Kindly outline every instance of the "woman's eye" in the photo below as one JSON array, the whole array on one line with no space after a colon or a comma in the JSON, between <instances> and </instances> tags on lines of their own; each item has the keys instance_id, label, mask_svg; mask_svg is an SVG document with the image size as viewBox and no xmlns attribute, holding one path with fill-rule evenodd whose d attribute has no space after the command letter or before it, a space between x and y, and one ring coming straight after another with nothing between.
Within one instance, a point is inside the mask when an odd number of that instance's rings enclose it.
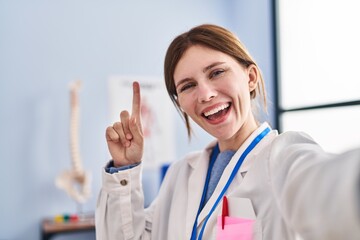
<instances>
[{"instance_id":1,"label":"woman's eye","mask_svg":"<svg viewBox=\"0 0 360 240\"><path fill-rule=\"evenodd\" d=\"M220 69L222 70L218 69L220 70L216 70L210 73L210 79L218 76L224 73L226 71L224 70Z\"/></svg>"},{"instance_id":2,"label":"woman's eye","mask_svg":"<svg viewBox=\"0 0 360 240\"><path fill-rule=\"evenodd\" d=\"M194 86L196 85L193 83L186 83L188 84L184 84L180 89L180 93L181 92L185 91L193 87Z\"/></svg>"}]
</instances>

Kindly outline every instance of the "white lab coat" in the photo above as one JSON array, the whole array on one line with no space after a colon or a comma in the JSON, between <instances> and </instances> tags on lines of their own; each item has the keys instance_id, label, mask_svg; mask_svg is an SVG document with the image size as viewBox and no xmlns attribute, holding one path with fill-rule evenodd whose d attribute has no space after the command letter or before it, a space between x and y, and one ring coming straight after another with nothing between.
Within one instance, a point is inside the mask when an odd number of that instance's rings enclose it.
<instances>
[{"instance_id":1,"label":"white lab coat","mask_svg":"<svg viewBox=\"0 0 360 240\"><path fill-rule=\"evenodd\" d=\"M255 240L282 240L302 239L309 240L353 240L360 239L360 149L338 155L326 153L307 134L296 132L289 132L278 135L277 130L272 130L247 156L236 176L225 194L229 198L235 197L250 200L251 204L246 206L234 206L255 212L256 220L254 231ZM141 165L113 174L103 173L103 186L99 196L96 213L96 235L98 240L142 239L163 240L185 240L190 238L194 222L203 190L211 151L215 144L213 141L204 151L188 154L184 159L173 163L168 170L157 197L148 209L144 209L141 181ZM264 123L248 138L235 154L226 168L212 196L201 211L198 220L198 230L199 232L206 216L225 184L240 155L249 144L268 124ZM203 236L204 240L215 239L217 218L221 213L221 204L219 204L207 223Z\"/></svg>"}]
</instances>

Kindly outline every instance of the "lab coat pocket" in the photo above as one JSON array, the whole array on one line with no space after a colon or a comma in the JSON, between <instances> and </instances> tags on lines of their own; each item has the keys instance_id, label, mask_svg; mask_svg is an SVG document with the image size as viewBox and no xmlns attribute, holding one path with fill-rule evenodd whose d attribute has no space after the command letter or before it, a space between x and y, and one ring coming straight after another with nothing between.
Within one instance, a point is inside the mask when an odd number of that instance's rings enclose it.
<instances>
[{"instance_id":1,"label":"lab coat pocket","mask_svg":"<svg viewBox=\"0 0 360 240\"><path fill-rule=\"evenodd\" d=\"M256 216L251 200L248 198L231 197L227 197L229 212L229 216L234 217L249 219L255 220Z\"/></svg>"},{"instance_id":2,"label":"lab coat pocket","mask_svg":"<svg viewBox=\"0 0 360 240\"><path fill-rule=\"evenodd\" d=\"M257 220L252 204L251 200L247 198L227 197L228 211L228 216L219 216L217 223L217 240L223 239L232 240L230 239L251 240L262 240L262 234L261 221Z\"/></svg>"}]
</instances>

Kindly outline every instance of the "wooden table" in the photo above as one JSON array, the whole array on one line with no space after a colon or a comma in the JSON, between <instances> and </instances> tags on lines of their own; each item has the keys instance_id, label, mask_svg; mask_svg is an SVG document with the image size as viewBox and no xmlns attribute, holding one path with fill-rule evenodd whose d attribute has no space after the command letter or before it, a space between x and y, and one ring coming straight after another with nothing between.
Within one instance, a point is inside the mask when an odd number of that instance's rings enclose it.
<instances>
[{"instance_id":1,"label":"wooden table","mask_svg":"<svg viewBox=\"0 0 360 240\"><path fill-rule=\"evenodd\" d=\"M71 221L57 222L52 218L47 218L43 220L42 225L42 240L47 240L51 239L51 237L58 234L73 233L78 232L95 231L95 223L94 216L85 216L87 217L82 217L77 221Z\"/></svg>"}]
</instances>

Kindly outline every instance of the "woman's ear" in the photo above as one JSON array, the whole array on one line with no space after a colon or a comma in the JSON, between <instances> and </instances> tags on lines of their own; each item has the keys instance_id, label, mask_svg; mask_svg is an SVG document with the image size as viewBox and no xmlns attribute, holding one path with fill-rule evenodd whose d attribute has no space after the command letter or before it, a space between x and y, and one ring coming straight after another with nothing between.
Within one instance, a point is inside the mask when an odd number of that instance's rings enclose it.
<instances>
[{"instance_id":1,"label":"woman's ear","mask_svg":"<svg viewBox=\"0 0 360 240\"><path fill-rule=\"evenodd\" d=\"M251 92L257 88L259 74L258 73L258 69L255 64L251 64L248 68L248 75L249 79L248 83L250 92Z\"/></svg>"}]
</instances>

